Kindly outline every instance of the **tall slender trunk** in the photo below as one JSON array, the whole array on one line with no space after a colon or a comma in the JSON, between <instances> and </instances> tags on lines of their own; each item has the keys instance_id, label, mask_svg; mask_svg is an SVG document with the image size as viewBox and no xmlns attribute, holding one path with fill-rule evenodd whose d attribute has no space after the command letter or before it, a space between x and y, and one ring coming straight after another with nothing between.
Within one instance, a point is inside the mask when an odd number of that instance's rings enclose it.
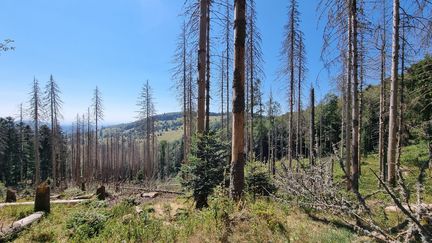
<instances>
[{"instance_id":1,"label":"tall slender trunk","mask_svg":"<svg viewBox=\"0 0 432 243\"><path fill-rule=\"evenodd\" d=\"M220 91L221 109L221 126L222 130L223 130L225 126L224 123L224 87L225 86L224 79L225 72L224 69L224 54L222 51L221 60L221 82Z\"/></svg>"},{"instance_id":2,"label":"tall slender trunk","mask_svg":"<svg viewBox=\"0 0 432 243\"><path fill-rule=\"evenodd\" d=\"M400 95L399 116L398 124L397 141L397 147L396 162L397 174L399 174L400 170L400 165L401 151L404 128L403 126L404 102L404 86L405 72L404 74L405 66L405 25L403 22L402 27L402 36L401 53L400 57L401 61L401 65L400 86Z\"/></svg>"},{"instance_id":3,"label":"tall slender trunk","mask_svg":"<svg viewBox=\"0 0 432 243\"><path fill-rule=\"evenodd\" d=\"M253 22L252 9L251 11L251 15L249 20L250 34L249 52L250 58L249 63L250 61L250 116L250 126L249 145L250 159L254 159L254 133L253 135L254 127L254 79L255 81L254 72L254 26Z\"/></svg>"},{"instance_id":4,"label":"tall slender trunk","mask_svg":"<svg viewBox=\"0 0 432 243\"><path fill-rule=\"evenodd\" d=\"M311 111L310 118L310 132L309 137L310 135L309 154L309 161L310 165L314 166L315 164L315 101L314 88L312 87L310 91L310 107Z\"/></svg>"},{"instance_id":5,"label":"tall slender trunk","mask_svg":"<svg viewBox=\"0 0 432 243\"><path fill-rule=\"evenodd\" d=\"M298 88L297 97L297 107L296 136L296 150L297 166L299 166L299 163L301 151L301 140L300 142L301 130L300 124L301 118L301 91L302 71L302 61L301 54L303 46L301 41L299 44L299 54L300 52L299 59L298 82L298 85L297 90Z\"/></svg>"},{"instance_id":6,"label":"tall slender trunk","mask_svg":"<svg viewBox=\"0 0 432 243\"><path fill-rule=\"evenodd\" d=\"M227 139L229 139L230 135L230 116L229 112L230 108L229 106L230 100L229 89L230 91L229 83L230 77L229 73L230 69L230 61L230 51L229 53L230 47L230 28L231 24L230 21L230 17L229 0L226 0L226 14L227 12L226 21L226 37L225 35L226 41L226 46L225 50L226 54L226 83L226 123Z\"/></svg>"},{"instance_id":7,"label":"tall slender trunk","mask_svg":"<svg viewBox=\"0 0 432 243\"><path fill-rule=\"evenodd\" d=\"M388 174L387 182L392 185L396 184L395 183L396 177L396 155L397 143L398 117L398 72L399 50L399 40L400 4L399 0L393 0L393 23L392 46L392 62L391 73L390 96L389 117L388 140L387 156Z\"/></svg>"},{"instance_id":8,"label":"tall slender trunk","mask_svg":"<svg viewBox=\"0 0 432 243\"><path fill-rule=\"evenodd\" d=\"M294 4L292 4L291 8L292 6L290 17L290 48L289 52L290 52L289 56L290 58L289 62L290 66L290 77L289 90L290 88L289 95L289 112L288 135L288 152L289 168L292 168L292 160L293 152L292 154L293 136L293 118L294 96L294 45L295 37L294 39L295 31L294 24L295 20L294 15L295 14L294 9Z\"/></svg>"},{"instance_id":9,"label":"tall slender trunk","mask_svg":"<svg viewBox=\"0 0 432 243\"><path fill-rule=\"evenodd\" d=\"M186 52L186 31L184 26L182 35L183 34L182 38L183 44L182 48L183 48L182 52L183 78L183 145L184 143L183 149L184 147L183 156L183 162L187 162L188 153L186 144L187 144L188 137L187 130L188 125L187 118L187 78L186 71L187 73Z\"/></svg>"},{"instance_id":10,"label":"tall slender trunk","mask_svg":"<svg viewBox=\"0 0 432 243\"><path fill-rule=\"evenodd\" d=\"M235 35L234 67L233 90L233 108L232 145L232 156L230 179L230 196L236 200L240 199L242 195L244 186L244 166L245 162L244 143L244 115L245 99L244 95L245 67L245 47L246 25L246 16L245 12L246 8L246 0L235 0L234 4L235 6L235 21L234 28Z\"/></svg>"},{"instance_id":11,"label":"tall slender trunk","mask_svg":"<svg viewBox=\"0 0 432 243\"><path fill-rule=\"evenodd\" d=\"M346 107L345 116L346 120L345 124L346 128L345 135L345 143L346 155L345 153L347 184L347 190L351 190L352 185L351 180L351 158L352 128L352 118L351 114L352 100L351 94L352 84L352 54L351 56L352 50L352 27L350 19L348 19L348 42L347 65L346 64L347 71L347 80L346 78L347 83L345 87L346 103Z\"/></svg>"},{"instance_id":12,"label":"tall slender trunk","mask_svg":"<svg viewBox=\"0 0 432 243\"><path fill-rule=\"evenodd\" d=\"M199 47L198 56L199 54L198 69L199 74L198 81L198 100L197 123L197 133L203 133L205 128L204 117L205 119L205 92L206 84L205 80L206 72L206 56L207 48L206 44L207 32L207 16L208 0L200 0L200 16L199 39Z\"/></svg>"},{"instance_id":13,"label":"tall slender trunk","mask_svg":"<svg viewBox=\"0 0 432 243\"><path fill-rule=\"evenodd\" d=\"M381 46L380 53L381 57L380 78L380 98L379 121L379 145L378 149L380 168L380 175L382 180L387 181L387 165L385 155L385 144L384 146L385 138L385 129L384 122L386 110L385 90L386 62L386 14L385 16L386 8L386 0L383 0L383 21L381 41Z\"/></svg>"},{"instance_id":14,"label":"tall slender trunk","mask_svg":"<svg viewBox=\"0 0 432 243\"><path fill-rule=\"evenodd\" d=\"M206 45L207 45L206 60L206 109L205 128L207 132L210 131L210 97L211 99L210 90L210 0L207 9L207 28Z\"/></svg>"},{"instance_id":15,"label":"tall slender trunk","mask_svg":"<svg viewBox=\"0 0 432 243\"><path fill-rule=\"evenodd\" d=\"M353 96L352 119L352 151L351 176L352 190L358 191L359 164L359 109L358 88L359 84L358 73L358 46L357 37L358 33L357 22L357 0L351 0L350 15L350 19L352 27L352 61L353 83L352 92Z\"/></svg>"}]
</instances>

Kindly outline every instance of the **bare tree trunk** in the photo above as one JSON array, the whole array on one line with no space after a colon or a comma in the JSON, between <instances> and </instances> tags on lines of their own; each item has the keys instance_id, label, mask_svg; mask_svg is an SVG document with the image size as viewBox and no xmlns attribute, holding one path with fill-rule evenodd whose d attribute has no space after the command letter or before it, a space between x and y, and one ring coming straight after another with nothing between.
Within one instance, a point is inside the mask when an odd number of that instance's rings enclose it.
<instances>
[{"instance_id":1,"label":"bare tree trunk","mask_svg":"<svg viewBox=\"0 0 432 243\"><path fill-rule=\"evenodd\" d=\"M187 161L188 154L187 145L188 136L187 131L188 126L187 117L187 77L186 70L187 72L186 53L186 32L185 27L182 28L184 28L182 32L183 36L182 35L183 48L182 52L183 72L183 146L184 149L183 154L183 162Z\"/></svg>"},{"instance_id":2,"label":"bare tree trunk","mask_svg":"<svg viewBox=\"0 0 432 243\"><path fill-rule=\"evenodd\" d=\"M396 157L397 143L398 117L398 72L399 50L399 40L400 4L399 0L393 0L393 16L392 59L391 79L390 90L390 96L389 119L388 140L387 159L388 171L388 175L387 182L392 185L394 185L396 180Z\"/></svg>"},{"instance_id":3,"label":"bare tree trunk","mask_svg":"<svg viewBox=\"0 0 432 243\"><path fill-rule=\"evenodd\" d=\"M207 30L207 16L208 0L200 0L200 16L199 39L199 47L198 56L199 54L198 69L199 74L198 83L198 97L197 132L199 133L203 133L205 128L204 117L205 119L205 90L206 86L205 82L206 68L206 54L207 50L206 46Z\"/></svg>"},{"instance_id":4,"label":"bare tree trunk","mask_svg":"<svg viewBox=\"0 0 432 243\"><path fill-rule=\"evenodd\" d=\"M310 133L309 156L309 161L310 165L314 166L315 164L315 100L314 89L312 86L310 93L310 107L311 111L310 118Z\"/></svg>"},{"instance_id":5,"label":"bare tree trunk","mask_svg":"<svg viewBox=\"0 0 432 243\"><path fill-rule=\"evenodd\" d=\"M246 4L245 0L235 0L234 4L235 6L235 22L234 26L235 38L234 65L233 94L233 113L232 140L232 156L230 182L230 196L236 200L240 199L242 195L244 186L244 165L245 161L244 144L244 110L245 102L244 93L245 71L245 47L246 25L246 16L245 12L246 8Z\"/></svg>"},{"instance_id":6,"label":"bare tree trunk","mask_svg":"<svg viewBox=\"0 0 432 243\"><path fill-rule=\"evenodd\" d=\"M385 181L387 180L387 165L385 155L385 147L384 143L385 139L385 131L384 120L386 111L385 106L386 106L385 95L386 58L386 17L385 13L386 9L386 0L383 0L383 27L381 41L382 40L380 54L381 52L381 65L380 70L381 68L380 79L380 98L379 131L379 146L378 150L380 167L380 175L382 180Z\"/></svg>"},{"instance_id":7,"label":"bare tree trunk","mask_svg":"<svg viewBox=\"0 0 432 243\"><path fill-rule=\"evenodd\" d=\"M210 3L211 1L208 2L207 11L207 30L206 43L207 47L206 56L206 103L206 111L205 126L206 132L210 131L210 97L211 99L210 90Z\"/></svg>"},{"instance_id":8,"label":"bare tree trunk","mask_svg":"<svg viewBox=\"0 0 432 243\"><path fill-rule=\"evenodd\" d=\"M292 4L292 9L290 15L290 50L289 48L290 55L289 53L290 58L289 62L290 68L289 98L289 112L288 135L288 153L289 167L291 170L292 166L292 158L293 152L292 154L293 136L293 119L294 97L294 68L295 64L294 63L295 31L294 27L295 21L295 13L294 9L296 5Z\"/></svg>"},{"instance_id":9,"label":"bare tree trunk","mask_svg":"<svg viewBox=\"0 0 432 243\"><path fill-rule=\"evenodd\" d=\"M347 184L347 190L351 190L352 187L351 182L351 152L352 146L351 148L352 138L352 122L351 109L352 99L351 95L352 85L352 54L351 56L352 50L352 27L350 19L348 21L348 42L347 65L346 64L347 70L347 80L346 78L347 83L345 87L346 88L345 92L346 98L346 109L345 113L346 123L345 121L346 131L345 146L346 152L345 157L346 165L345 163L346 168Z\"/></svg>"},{"instance_id":10,"label":"bare tree trunk","mask_svg":"<svg viewBox=\"0 0 432 243\"><path fill-rule=\"evenodd\" d=\"M350 13L350 18L352 29L352 61L353 83L352 92L353 96L352 119L352 161L351 166L352 170L351 178L352 188L354 191L358 191L359 163L359 111L358 88L359 83L358 76L358 57L357 34L357 0L351 0Z\"/></svg>"},{"instance_id":11,"label":"bare tree trunk","mask_svg":"<svg viewBox=\"0 0 432 243\"><path fill-rule=\"evenodd\" d=\"M301 150L301 142L300 138L301 134L301 129L300 125L301 117L301 91L302 71L302 59L299 54L299 61L298 80L298 85L297 90L298 88L297 97L297 107L296 136L296 148L297 168L299 165L300 156ZM299 53L303 52L302 51L303 46L301 41L299 44Z\"/></svg>"}]
</instances>

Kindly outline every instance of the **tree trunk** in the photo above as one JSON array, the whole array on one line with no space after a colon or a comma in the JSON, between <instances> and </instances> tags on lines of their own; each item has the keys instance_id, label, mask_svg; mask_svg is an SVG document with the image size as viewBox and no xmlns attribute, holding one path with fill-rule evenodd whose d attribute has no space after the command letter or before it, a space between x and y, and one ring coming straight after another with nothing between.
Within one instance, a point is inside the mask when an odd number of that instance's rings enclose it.
<instances>
[{"instance_id":1,"label":"tree trunk","mask_svg":"<svg viewBox=\"0 0 432 243\"><path fill-rule=\"evenodd\" d=\"M50 189L49 185L45 182L43 182L36 188L35 197L34 210L35 212L42 211L49 213L50 211Z\"/></svg>"},{"instance_id":2,"label":"tree trunk","mask_svg":"<svg viewBox=\"0 0 432 243\"><path fill-rule=\"evenodd\" d=\"M234 65L233 92L233 108L232 145L232 156L230 180L230 196L236 200L240 199L242 195L244 186L244 165L245 161L244 144L244 117L245 99L244 95L245 69L245 46L246 24L246 17L245 12L246 4L246 0L235 0L234 4L235 6L235 22L234 26L235 38Z\"/></svg>"},{"instance_id":3,"label":"tree trunk","mask_svg":"<svg viewBox=\"0 0 432 243\"><path fill-rule=\"evenodd\" d=\"M395 183L396 177L396 158L397 142L398 118L398 70L399 48L399 38L400 4L399 0L393 0L393 20L392 51L392 65L391 74L390 95L389 118L388 141L387 155L388 175L387 182L392 185L396 184Z\"/></svg>"},{"instance_id":4,"label":"tree trunk","mask_svg":"<svg viewBox=\"0 0 432 243\"><path fill-rule=\"evenodd\" d=\"M203 133L205 128L204 117L205 119L205 95L206 81L205 83L206 75L206 56L207 48L206 44L207 32L207 16L208 0L200 0L200 16L199 39L199 47L198 56L199 54L198 69L199 74L198 81L198 97L197 132L199 133Z\"/></svg>"},{"instance_id":5,"label":"tree trunk","mask_svg":"<svg viewBox=\"0 0 432 243\"><path fill-rule=\"evenodd\" d=\"M310 165L314 166L315 164L315 100L314 89L312 86L310 93L310 107L311 111L310 118L310 132L309 137L310 135L309 154L309 161Z\"/></svg>"},{"instance_id":6,"label":"tree trunk","mask_svg":"<svg viewBox=\"0 0 432 243\"><path fill-rule=\"evenodd\" d=\"M383 0L383 27L381 41L382 41L381 48L380 53L381 51L381 68L380 66L381 71L380 76L380 93L379 128L379 144L378 151L380 167L380 175L382 180L385 181L387 180L387 176L385 152L384 150L385 148L384 141L385 143L385 131L384 120L386 111L385 106L386 106L385 95L386 58L386 17L385 13L386 9L386 0Z\"/></svg>"},{"instance_id":7,"label":"tree trunk","mask_svg":"<svg viewBox=\"0 0 432 243\"><path fill-rule=\"evenodd\" d=\"M351 176L352 190L358 191L359 164L359 111L358 88L359 83L358 76L358 57L357 34L357 0L351 0L350 13L350 18L352 29L352 61L353 83L352 92L353 96L352 119L352 149Z\"/></svg>"}]
</instances>

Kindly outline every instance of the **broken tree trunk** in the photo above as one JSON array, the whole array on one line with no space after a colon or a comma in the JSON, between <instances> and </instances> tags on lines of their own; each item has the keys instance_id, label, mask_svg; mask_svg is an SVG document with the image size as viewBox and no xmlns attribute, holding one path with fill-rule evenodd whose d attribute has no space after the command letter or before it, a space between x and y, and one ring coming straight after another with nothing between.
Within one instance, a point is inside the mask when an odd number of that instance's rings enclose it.
<instances>
[{"instance_id":1,"label":"broken tree trunk","mask_svg":"<svg viewBox=\"0 0 432 243\"><path fill-rule=\"evenodd\" d=\"M0 229L0 242L6 241L11 239L12 238L18 233L33 223L41 219L44 214L44 212L40 211L41 212L36 212L24 218L13 223L12 226L8 227L4 229Z\"/></svg>"},{"instance_id":2,"label":"broken tree trunk","mask_svg":"<svg viewBox=\"0 0 432 243\"><path fill-rule=\"evenodd\" d=\"M35 203L34 210L35 212L42 211L49 213L50 211L50 188L48 184L49 183L43 182L36 188Z\"/></svg>"}]
</instances>

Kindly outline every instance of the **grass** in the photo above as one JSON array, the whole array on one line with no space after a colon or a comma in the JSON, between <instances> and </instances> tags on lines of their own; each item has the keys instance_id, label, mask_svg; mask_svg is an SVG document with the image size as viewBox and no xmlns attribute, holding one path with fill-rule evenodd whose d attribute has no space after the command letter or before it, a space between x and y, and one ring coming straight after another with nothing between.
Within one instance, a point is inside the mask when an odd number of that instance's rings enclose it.
<instances>
[{"instance_id":1,"label":"grass","mask_svg":"<svg viewBox=\"0 0 432 243\"><path fill-rule=\"evenodd\" d=\"M17 237L16 242L40 242L44 241L59 242L214 242L358 242L372 241L368 238L360 237L347 230L311 220L302 210L293 205L278 202L272 199L260 198L254 200L247 195L242 203L233 203L220 189L216 191L209 201L209 207L199 211L195 210L192 201L184 197L164 197L145 202L137 206L144 210L140 213L136 213L136 202L130 198L119 201L113 205L95 201L74 205L53 205L51 214L43 218L39 223L24 231ZM414 190L420 163L427 161L428 153L426 144L421 143L417 145L403 148L401 159L402 166L409 189ZM389 197L382 193L368 199L380 225L387 228L393 226L402 221L403 216L399 213L392 213L382 214L383 207L393 204ZM370 155L362 158L362 174L360 178L360 190L365 195L378 190L378 182L371 170L379 171L378 159L376 155ZM32 206L20 206L0 209L0 221L11 222L32 212ZM432 181L428 178L425 185L425 202L432 203ZM334 164L334 180L341 180L342 172L338 164ZM63 194L70 195L76 195L79 189L69 189ZM414 195L411 200L415 200Z\"/></svg>"},{"instance_id":2,"label":"grass","mask_svg":"<svg viewBox=\"0 0 432 243\"><path fill-rule=\"evenodd\" d=\"M52 212L38 223L21 233L15 241L20 242L124 242L251 242L351 242L358 237L350 232L312 221L296 207L289 207L268 199L258 199L254 201L248 197L242 204L236 204L220 193L210 199L210 206L206 209L199 211L194 209L191 201L183 197L164 198L139 205L144 211L136 214L134 203L129 200L124 200L114 205L109 207L96 201L72 206L64 205L56 205L52 207ZM26 212L27 208L17 207L17 210ZM10 211L3 214L12 215Z\"/></svg>"}]
</instances>

